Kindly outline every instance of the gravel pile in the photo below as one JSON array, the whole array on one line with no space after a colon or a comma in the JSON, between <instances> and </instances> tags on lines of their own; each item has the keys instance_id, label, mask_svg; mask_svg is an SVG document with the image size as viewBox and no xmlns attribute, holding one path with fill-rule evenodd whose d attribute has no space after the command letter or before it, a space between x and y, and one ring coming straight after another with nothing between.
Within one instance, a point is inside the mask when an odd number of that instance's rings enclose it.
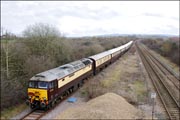
<instances>
[{"instance_id":1,"label":"gravel pile","mask_svg":"<svg viewBox=\"0 0 180 120\"><path fill-rule=\"evenodd\" d=\"M93 99L89 101L84 105L68 109L63 112L56 117L56 119L93 119L137 119L138 117L139 112L135 107L128 103L125 99L118 95L113 93L107 93L103 95Z\"/></svg>"}]
</instances>

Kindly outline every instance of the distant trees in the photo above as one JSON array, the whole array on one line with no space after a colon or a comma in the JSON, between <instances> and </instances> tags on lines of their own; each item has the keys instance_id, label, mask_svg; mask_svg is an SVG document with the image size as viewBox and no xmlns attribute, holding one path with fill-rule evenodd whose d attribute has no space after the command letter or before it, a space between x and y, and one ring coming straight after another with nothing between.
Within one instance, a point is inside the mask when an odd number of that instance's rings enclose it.
<instances>
[{"instance_id":1,"label":"distant trees","mask_svg":"<svg viewBox=\"0 0 180 120\"><path fill-rule=\"evenodd\" d=\"M179 58L180 60L179 52L180 48L179 50L179 38L176 40L173 39L175 38L170 38L166 40L162 39L146 39L142 41L142 42L150 48L156 51L161 54L161 55L166 57L170 59L173 62L178 65L180 65Z\"/></svg>"},{"instance_id":2,"label":"distant trees","mask_svg":"<svg viewBox=\"0 0 180 120\"><path fill-rule=\"evenodd\" d=\"M1 26L1 33L0 37L1 35L1 40L5 40L11 38L16 38L16 35L12 33L8 30L5 28Z\"/></svg>"},{"instance_id":3,"label":"distant trees","mask_svg":"<svg viewBox=\"0 0 180 120\"><path fill-rule=\"evenodd\" d=\"M61 37L61 35L59 31L53 26L48 24L40 23L36 23L33 25L31 25L26 28L23 32L24 37L33 38L38 38L38 37L42 38Z\"/></svg>"}]
</instances>

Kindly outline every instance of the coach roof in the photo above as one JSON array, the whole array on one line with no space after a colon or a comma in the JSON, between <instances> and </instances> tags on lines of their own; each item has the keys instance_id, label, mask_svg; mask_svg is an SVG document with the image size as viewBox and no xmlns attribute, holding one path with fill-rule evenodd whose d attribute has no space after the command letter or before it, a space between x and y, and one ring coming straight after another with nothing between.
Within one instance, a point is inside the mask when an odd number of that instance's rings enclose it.
<instances>
[{"instance_id":1,"label":"coach roof","mask_svg":"<svg viewBox=\"0 0 180 120\"><path fill-rule=\"evenodd\" d=\"M95 60L101 59L102 58L111 54L111 53L112 52L106 51L101 53L88 57L91 58Z\"/></svg>"}]
</instances>

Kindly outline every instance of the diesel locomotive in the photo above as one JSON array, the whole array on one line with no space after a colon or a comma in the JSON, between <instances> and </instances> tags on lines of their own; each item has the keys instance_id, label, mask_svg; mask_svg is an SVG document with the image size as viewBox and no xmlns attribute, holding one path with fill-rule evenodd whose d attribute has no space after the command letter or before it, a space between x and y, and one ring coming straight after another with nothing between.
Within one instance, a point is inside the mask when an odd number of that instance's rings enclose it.
<instances>
[{"instance_id":1,"label":"diesel locomotive","mask_svg":"<svg viewBox=\"0 0 180 120\"><path fill-rule=\"evenodd\" d=\"M121 46L92 56L63 65L56 68L51 69L38 74L37 74L30 79L28 83L28 98L26 101L27 105L28 105L33 109L35 108L48 109L55 105L55 103L62 99L69 94L83 85L84 81L88 78L95 75L100 71L116 60L123 54L132 46L133 42L132 40L124 45Z\"/></svg>"}]
</instances>

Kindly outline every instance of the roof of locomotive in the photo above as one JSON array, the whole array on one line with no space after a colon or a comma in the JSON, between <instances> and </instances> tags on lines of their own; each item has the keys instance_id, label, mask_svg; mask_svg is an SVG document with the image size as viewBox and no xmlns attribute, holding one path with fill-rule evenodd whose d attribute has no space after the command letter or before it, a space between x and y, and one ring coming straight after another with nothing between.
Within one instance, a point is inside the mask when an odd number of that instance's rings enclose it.
<instances>
[{"instance_id":1,"label":"roof of locomotive","mask_svg":"<svg viewBox=\"0 0 180 120\"><path fill-rule=\"evenodd\" d=\"M77 61L72 62L68 64L63 65L49 70L42 72L38 74L37 74L30 79L30 81L51 81L56 79L60 79L68 75L69 75L74 72L81 69L82 68L84 68L86 63L84 63L82 62L88 61L88 63L92 63L93 62L89 59L85 58L82 59Z\"/></svg>"}]
</instances>

